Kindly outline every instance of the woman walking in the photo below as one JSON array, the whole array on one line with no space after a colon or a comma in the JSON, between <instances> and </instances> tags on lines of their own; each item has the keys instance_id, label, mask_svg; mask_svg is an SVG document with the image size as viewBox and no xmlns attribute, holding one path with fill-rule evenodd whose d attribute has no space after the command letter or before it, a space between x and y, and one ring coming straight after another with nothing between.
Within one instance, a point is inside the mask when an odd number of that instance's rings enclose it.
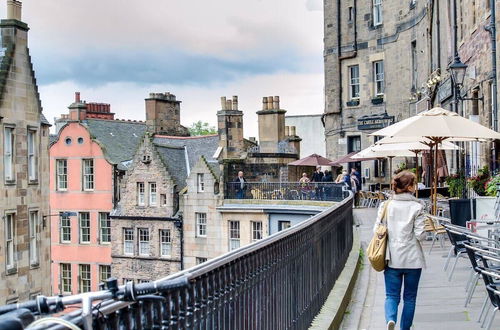
<instances>
[{"instance_id":1,"label":"woman walking","mask_svg":"<svg viewBox=\"0 0 500 330\"><path fill-rule=\"evenodd\" d=\"M382 221L387 224L388 240L386 255L386 266L384 271L386 295L385 304L385 316L387 324L387 329L395 329L399 302L401 297L401 289L404 283L403 299L404 303L401 317L400 328L404 330L409 330L412 325L415 311L417 291L422 270L425 266L424 254L420 242L424 237L424 204L413 196L415 190L416 178L414 174L408 171L404 171L393 177L394 194L392 198L381 204L375 225L374 232ZM385 207L387 208L385 219L381 219Z\"/></svg>"}]
</instances>

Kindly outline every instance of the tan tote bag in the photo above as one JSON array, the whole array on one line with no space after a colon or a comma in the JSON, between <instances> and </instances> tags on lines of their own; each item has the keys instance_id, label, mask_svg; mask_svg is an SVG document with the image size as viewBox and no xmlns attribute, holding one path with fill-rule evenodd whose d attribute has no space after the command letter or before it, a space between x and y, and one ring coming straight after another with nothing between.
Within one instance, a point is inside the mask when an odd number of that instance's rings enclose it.
<instances>
[{"instance_id":1,"label":"tan tote bag","mask_svg":"<svg viewBox=\"0 0 500 330\"><path fill-rule=\"evenodd\" d=\"M384 205L382 212L380 223L377 228L375 233L369 245L368 245L366 253L371 264L374 269L378 272L385 270L386 260L385 261L386 254L386 250L388 237L387 222L388 221L384 221L387 216L387 211L390 201L387 201Z\"/></svg>"}]
</instances>

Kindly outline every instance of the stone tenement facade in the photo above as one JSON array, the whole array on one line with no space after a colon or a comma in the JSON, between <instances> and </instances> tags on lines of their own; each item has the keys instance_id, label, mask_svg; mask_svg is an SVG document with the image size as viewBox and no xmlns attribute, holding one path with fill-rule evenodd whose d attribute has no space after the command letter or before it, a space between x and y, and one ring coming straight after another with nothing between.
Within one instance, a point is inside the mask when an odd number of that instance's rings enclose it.
<instances>
[{"instance_id":1,"label":"stone tenement facade","mask_svg":"<svg viewBox=\"0 0 500 330\"><path fill-rule=\"evenodd\" d=\"M39 294L49 295L51 291L50 272L50 226L49 197L49 124L43 116L39 94L27 43L28 26L21 21L21 2L10 0L7 5L8 18L0 22L1 39L3 50L1 57L0 84L0 151L2 156L0 163L0 215L1 219L0 234L0 304L25 301Z\"/></svg>"},{"instance_id":2,"label":"stone tenement facade","mask_svg":"<svg viewBox=\"0 0 500 330\"><path fill-rule=\"evenodd\" d=\"M447 67L453 62L456 45L462 62L468 65L465 79L460 94L464 100L459 100L457 108L459 113L488 127L494 128L492 88L493 80L490 31L491 0L474 1L470 0L457 1L457 45L454 44L453 32L454 18L453 1L398 1L394 0L361 2L353 0L343 1L326 0L325 4L324 27L325 35L324 50L325 72L325 131L327 155L333 159L364 148L375 142L368 134L378 129L411 116L419 112L438 105L450 109L454 109L452 82ZM491 164L491 144L465 143L467 166L473 173L478 167ZM364 177L370 182L386 181L388 176L383 177L386 166L377 161L362 163ZM448 152L448 164L452 173L458 168L454 157ZM394 162L408 162L413 166L412 160L400 158ZM500 10L499 2L495 2L496 11ZM498 14L496 24L500 22Z\"/></svg>"}]
</instances>

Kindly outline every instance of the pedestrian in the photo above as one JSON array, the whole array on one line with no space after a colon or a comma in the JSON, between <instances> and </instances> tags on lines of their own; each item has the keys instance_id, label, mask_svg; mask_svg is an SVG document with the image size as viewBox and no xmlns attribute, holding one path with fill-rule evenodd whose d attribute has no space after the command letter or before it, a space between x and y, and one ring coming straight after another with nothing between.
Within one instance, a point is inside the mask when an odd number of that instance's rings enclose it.
<instances>
[{"instance_id":1,"label":"pedestrian","mask_svg":"<svg viewBox=\"0 0 500 330\"><path fill-rule=\"evenodd\" d=\"M321 188L319 183L321 182L324 175L322 171L321 170L321 166L317 166L315 171L312 176L311 181L315 183L315 197L318 201L320 199L321 195Z\"/></svg>"},{"instance_id":2,"label":"pedestrian","mask_svg":"<svg viewBox=\"0 0 500 330\"><path fill-rule=\"evenodd\" d=\"M308 199L308 198L310 187L309 188L310 179L308 178L306 173L302 173L302 177L299 180L301 195L302 199Z\"/></svg>"},{"instance_id":3,"label":"pedestrian","mask_svg":"<svg viewBox=\"0 0 500 330\"><path fill-rule=\"evenodd\" d=\"M233 182L235 187L237 200L238 199L244 199L247 188L247 181L244 177L244 175L243 171L239 171L238 174L237 178Z\"/></svg>"},{"instance_id":4,"label":"pedestrian","mask_svg":"<svg viewBox=\"0 0 500 330\"><path fill-rule=\"evenodd\" d=\"M333 177L331 171L325 170L324 177L323 175L322 182L323 189L322 190L323 194L322 196L322 200L331 200L331 194L332 190L331 183L333 183Z\"/></svg>"},{"instance_id":5,"label":"pedestrian","mask_svg":"<svg viewBox=\"0 0 500 330\"><path fill-rule=\"evenodd\" d=\"M343 183L344 183L348 186L348 190L352 190L351 176L350 176L349 172L345 171L345 174L343 178Z\"/></svg>"},{"instance_id":6,"label":"pedestrian","mask_svg":"<svg viewBox=\"0 0 500 330\"><path fill-rule=\"evenodd\" d=\"M416 176L408 171L402 171L393 178L394 196L380 205L374 231L382 221L381 217L386 206L386 217L384 221L387 227L388 243L386 253L386 266L384 270L386 298L385 303L385 317L387 324L387 329L395 329L397 318L398 307L400 300L402 286L404 282L403 298L404 302L401 318L401 330L409 330L412 325L415 311L418 286L422 270L425 266L424 256L420 241L424 239L424 215L425 205L413 196L415 189Z\"/></svg>"},{"instance_id":7,"label":"pedestrian","mask_svg":"<svg viewBox=\"0 0 500 330\"><path fill-rule=\"evenodd\" d=\"M360 174L354 166L351 170L351 178L353 177L355 178L353 178L356 183L355 191L357 191L361 190L362 186L361 176ZM353 186L353 190L354 192L354 188Z\"/></svg>"},{"instance_id":8,"label":"pedestrian","mask_svg":"<svg viewBox=\"0 0 500 330\"><path fill-rule=\"evenodd\" d=\"M347 171L345 170L343 170L337 177L335 181L335 183L343 183L344 181L345 176L347 175Z\"/></svg>"}]
</instances>

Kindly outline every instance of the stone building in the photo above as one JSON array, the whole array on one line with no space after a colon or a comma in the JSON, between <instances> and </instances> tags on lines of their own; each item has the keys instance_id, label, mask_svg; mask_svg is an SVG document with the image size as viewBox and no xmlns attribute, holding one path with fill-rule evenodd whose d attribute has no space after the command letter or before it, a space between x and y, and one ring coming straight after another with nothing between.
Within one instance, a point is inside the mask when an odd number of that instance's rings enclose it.
<instances>
[{"instance_id":1,"label":"stone building","mask_svg":"<svg viewBox=\"0 0 500 330\"><path fill-rule=\"evenodd\" d=\"M56 120L58 131L50 145L50 182L51 236L52 282L53 294L72 294L98 290L99 284L112 275L111 266L111 222L109 214L118 202L120 195L120 181L144 136L146 125L142 122L115 120L109 104L87 102L80 100L80 93L76 92L74 101L69 107L69 113Z\"/></svg>"},{"instance_id":2,"label":"stone building","mask_svg":"<svg viewBox=\"0 0 500 330\"><path fill-rule=\"evenodd\" d=\"M0 231L0 304L11 303L28 300L39 294L49 295L51 291L50 272L50 248L49 175L49 124L42 113L42 108L35 75L28 48L28 25L21 21L21 2L10 0L7 3L7 18L0 22L2 49L0 56L1 65L0 76L0 150L2 155L0 163L0 211L1 222Z\"/></svg>"}]
</instances>

